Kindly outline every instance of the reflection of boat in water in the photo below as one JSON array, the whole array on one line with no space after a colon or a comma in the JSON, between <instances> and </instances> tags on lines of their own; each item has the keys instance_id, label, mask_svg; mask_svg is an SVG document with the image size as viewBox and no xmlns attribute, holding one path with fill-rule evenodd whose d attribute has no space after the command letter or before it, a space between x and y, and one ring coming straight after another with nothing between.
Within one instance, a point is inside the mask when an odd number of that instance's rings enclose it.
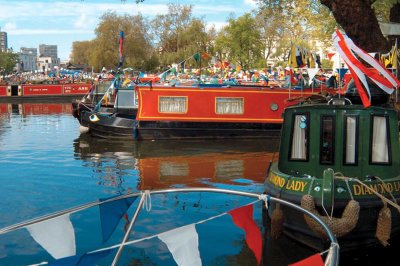
<instances>
[{"instance_id":1,"label":"reflection of boat in water","mask_svg":"<svg viewBox=\"0 0 400 266\"><path fill-rule=\"evenodd\" d=\"M71 114L72 110L71 104L67 103L53 103L47 102L41 103L37 102L33 103L29 102L23 103L0 103L0 114L8 114L31 115L36 115L59 114Z\"/></svg>"},{"instance_id":2,"label":"reflection of boat in water","mask_svg":"<svg viewBox=\"0 0 400 266\"><path fill-rule=\"evenodd\" d=\"M133 142L112 141L92 138L83 133L74 143L75 155L84 160L97 160L101 161L106 158L113 160L118 167L135 169L139 171L140 180L139 189L150 189L163 188L181 182L189 186L205 186L209 183L224 183L235 184L239 180L258 183L262 183L266 174L267 164L273 157L273 152L277 149L276 142L264 139L256 140L215 140L207 141L203 140L181 141L155 141Z\"/></svg>"}]
</instances>

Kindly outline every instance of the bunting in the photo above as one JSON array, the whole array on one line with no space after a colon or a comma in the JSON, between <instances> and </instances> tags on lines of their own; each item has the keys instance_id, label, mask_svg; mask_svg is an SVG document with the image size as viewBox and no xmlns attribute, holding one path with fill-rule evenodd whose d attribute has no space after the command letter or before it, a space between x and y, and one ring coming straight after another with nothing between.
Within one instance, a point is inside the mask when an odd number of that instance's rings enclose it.
<instances>
[{"instance_id":1,"label":"bunting","mask_svg":"<svg viewBox=\"0 0 400 266\"><path fill-rule=\"evenodd\" d=\"M257 260L258 265L260 265L262 253L262 238L261 233L257 225L253 219L253 205L248 205L232 210L229 213L232 218L234 223L245 231L246 242L255 255Z\"/></svg>"},{"instance_id":2,"label":"bunting","mask_svg":"<svg viewBox=\"0 0 400 266\"><path fill-rule=\"evenodd\" d=\"M122 31L120 31L119 44L119 61L118 68L122 67L123 63L123 48L124 32Z\"/></svg>"},{"instance_id":3,"label":"bunting","mask_svg":"<svg viewBox=\"0 0 400 266\"><path fill-rule=\"evenodd\" d=\"M133 197L125 198L124 199L107 202L99 205L103 241L104 242L108 241L108 240L114 231L121 219L126 213L132 204L137 198L137 196ZM99 200L102 202L117 197L117 196L116 196Z\"/></svg>"},{"instance_id":4,"label":"bunting","mask_svg":"<svg viewBox=\"0 0 400 266\"><path fill-rule=\"evenodd\" d=\"M308 50L304 47L296 46L293 45L289 53L288 62L288 66L294 68L301 68L307 66L311 68L315 68L316 64L316 57Z\"/></svg>"},{"instance_id":5,"label":"bunting","mask_svg":"<svg viewBox=\"0 0 400 266\"><path fill-rule=\"evenodd\" d=\"M205 61L206 60L210 58L212 57L207 53L205 52L202 53L202 57Z\"/></svg>"},{"instance_id":6,"label":"bunting","mask_svg":"<svg viewBox=\"0 0 400 266\"><path fill-rule=\"evenodd\" d=\"M340 68L336 69L339 75L339 81L341 81L344 77L348 70L347 68Z\"/></svg>"},{"instance_id":7,"label":"bunting","mask_svg":"<svg viewBox=\"0 0 400 266\"><path fill-rule=\"evenodd\" d=\"M169 250L172 254L175 261L179 266L191 266L202 265L198 248L199 244L198 235L194 224L189 225L185 226L172 230L168 231L157 236L159 239L166 244Z\"/></svg>"},{"instance_id":8,"label":"bunting","mask_svg":"<svg viewBox=\"0 0 400 266\"><path fill-rule=\"evenodd\" d=\"M313 80L316 75L320 70L319 68L308 68L307 70L309 78L309 84L310 86L313 82Z\"/></svg>"},{"instance_id":9,"label":"bunting","mask_svg":"<svg viewBox=\"0 0 400 266\"><path fill-rule=\"evenodd\" d=\"M197 51L193 56L194 59L198 64L200 60L200 55Z\"/></svg>"},{"instance_id":10,"label":"bunting","mask_svg":"<svg viewBox=\"0 0 400 266\"><path fill-rule=\"evenodd\" d=\"M51 254L57 260L49 262L49 265L65 266L68 265L97 265L97 263L114 252L118 245L113 246L82 254L76 255L74 230L69 218L70 213L61 216L30 225L26 227L29 232L35 240ZM193 266L202 265L199 249L199 236L194 225L206 222L226 214L227 213L223 213L199 222L184 226L156 235L135 240L125 243L125 245L131 244L157 237L167 246L178 266ZM262 251L262 238L261 233L256 223L253 219L254 204L244 206L228 211L235 225L244 230L245 234L246 242L255 255L258 265L261 263ZM116 200L100 204L106 207L101 209L102 217L102 227L104 231L103 218L107 216L106 220L110 221L106 231L112 230L130 206L138 197L133 197ZM292 266L323 266L324 262L321 256L322 252L295 263L289 265ZM113 197L105 199L101 199L102 202L116 197Z\"/></svg>"},{"instance_id":11,"label":"bunting","mask_svg":"<svg viewBox=\"0 0 400 266\"><path fill-rule=\"evenodd\" d=\"M305 259L295 263L291 264L288 265L290 266L324 266L324 263L320 254L318 253L316 254L311 256Z\"/></svg>"},{"instance_id":12,"label":"bunting","mask_svg":"<svg viewBox=\"0 0 400 266\"><path fill-rule=\"evenodd\" d=\"M69 214L64 215L27 226L26 228L34 240L48 252L52 257L56 259L72 256L76 254L75 235L74 229L70 220Z\"/></svg>"},{"instance_id":13,"label":"bunting","mask_svg":"<svg viewBox=\"0 0 400 266\"><path fill-rule=\"evenodd\" d=\"M348 37L344 35L338 30L332 35L335 46L349 68L363 104L367 109L371 104L371 96L367 80L368 77L383 90L389 94L390 94L394 91L394 87L399 87L400 83L394 76L377 61L367 53L355 45ZM365 66L357 59L356 55L374 68L370 69Z\"/></svg>"}]
</instances>

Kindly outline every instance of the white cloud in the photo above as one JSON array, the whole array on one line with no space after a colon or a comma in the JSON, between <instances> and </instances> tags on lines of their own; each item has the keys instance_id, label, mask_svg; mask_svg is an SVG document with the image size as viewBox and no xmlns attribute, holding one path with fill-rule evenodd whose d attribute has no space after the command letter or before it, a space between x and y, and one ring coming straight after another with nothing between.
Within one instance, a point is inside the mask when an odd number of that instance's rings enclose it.
<instances>
[{"instance_id":1,"label":"white cloud","mask_svg":"<svg viewBox=\"0 0 400 266\"><path fill-rule=\"evenodd\" d=\"M5 32L11 31L17 29L17 27L16 23L10 22L9 22L5 24L3 28L3 31L7 31Z\"/></svg>"},{"instance_id":2,"label":"white cloud","mask_svg":"<svg viewBox=\"0 0 400 266\"><path fill-rule=\"evenodd\" d=\"M206 24L207 29L211 28L213 25L217 31L221 30L224 26L228 25L228 22L221 22L217 21L213 21L211 22L207 22L207 26Z\"/></svg>"},{"instance_id":3,"label":"white cloud","mask_svg":"<svg viewBox=\"0 0 400 266\"><path fill-rule=\"evenodd\" d=\"M249 5L253 7L256 7L257 5L256 1L252 0L243 0L243 2L245 5Z\"/></svg>"}]
</instances>

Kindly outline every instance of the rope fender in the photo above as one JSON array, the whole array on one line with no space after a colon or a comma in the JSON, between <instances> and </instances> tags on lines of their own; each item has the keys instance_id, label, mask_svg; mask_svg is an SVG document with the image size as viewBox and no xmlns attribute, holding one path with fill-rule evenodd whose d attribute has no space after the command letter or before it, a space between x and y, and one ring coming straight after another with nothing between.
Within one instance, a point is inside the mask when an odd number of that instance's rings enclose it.
<instances>
[{"instance_id":1,"label":"rope fender","mask_svg":"<svg viewBox=\"0 0 400 266\"><path fill-rule=\"evenodd\" d=\"M347 204L342 214L342 218L324 216L319 214L320 213L316 210L315 203L313 196L309 195L304 195L301 200L301 206L311 212L317 216L326 223L336 237L340 237L345 235L354 229L358 221L359 217L360 206L358 202L354 200L350 200ZM327 236L322 227L316 222L306 215L303 216L307 224L313 231L326 238Z\"/></svg>"}]
</instances>

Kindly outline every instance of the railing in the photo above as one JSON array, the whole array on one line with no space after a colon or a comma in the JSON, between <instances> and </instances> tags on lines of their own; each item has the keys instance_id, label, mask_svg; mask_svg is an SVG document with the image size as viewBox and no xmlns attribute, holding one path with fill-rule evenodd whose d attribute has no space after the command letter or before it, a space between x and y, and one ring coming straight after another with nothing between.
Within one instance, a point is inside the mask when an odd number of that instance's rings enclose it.
<instances>
[{"instance_id":1,"label":"railing","mask_svg":"<svg viewBox=\"0 0 400 266\"><path fill-rule=\"evenodd\" d=\"M331 244L330 249L329 247L327 258L329 258L328 264L325 265L337 266L339 262L339 245L335 236L329 228L320 218L309 211L293 203L264 194L259 194L232 190L212 188L175 188L173 189L155 190L151 191L147 190L123 195L102 201L96 201L60 211L19 223L0 229L0 235L32 225L41 222L67 214L73 213L106 203L123 199L140 196L140 201L131 220L121 243L116 246L118 250L113 260L112 265L117 265L118 262L124 247L127 245L127 241L136 221L140 211L150 195L155 194L175 193L198 192L220 193L229 194L254 198L264 201L267 205L272 202L281 204L299 211L309 216L322 226Z\"/></svg>"}]
</instances>

